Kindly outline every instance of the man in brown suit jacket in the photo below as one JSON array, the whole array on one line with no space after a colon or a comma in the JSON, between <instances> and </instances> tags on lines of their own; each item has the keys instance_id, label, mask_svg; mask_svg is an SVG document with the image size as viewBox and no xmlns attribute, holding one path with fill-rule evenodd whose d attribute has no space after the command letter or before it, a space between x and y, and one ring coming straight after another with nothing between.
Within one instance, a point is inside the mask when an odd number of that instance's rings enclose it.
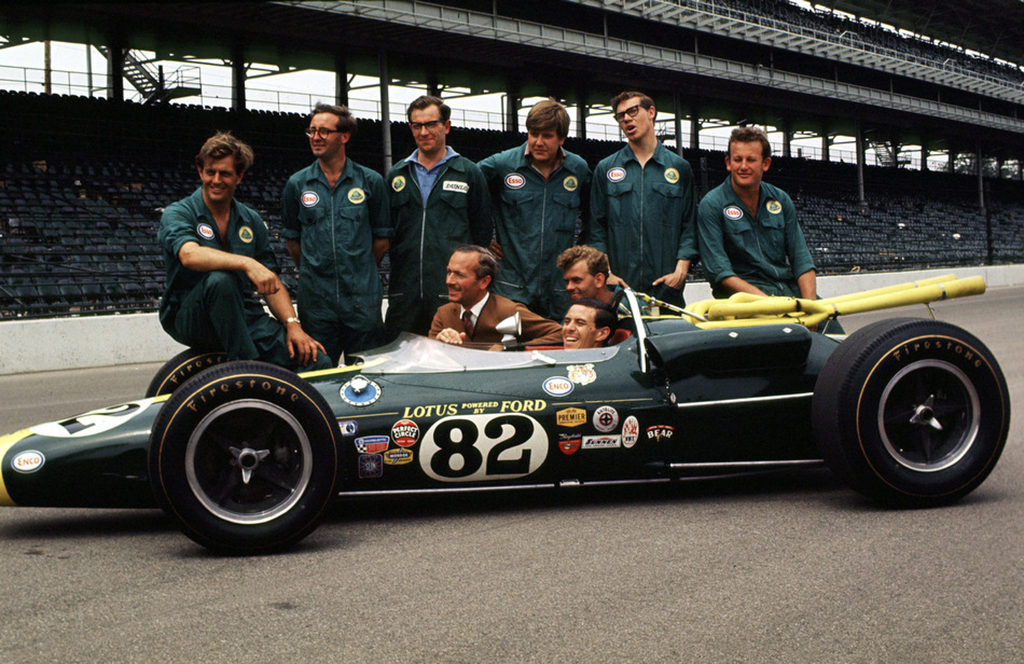
<instances>
[{"instance_id":1,"label":"man in brown suit jacket","mask_svg":"<svg viewBox=\"0 0 1024 664\"><path fill-rule=\"evenodd\" d=\"M524 305L489 292L489 288L497 272L498 264L493 254L482 247L474 245L462 245L455 250L450 259L446 274L449 302L438 309L434 317L429 336L445 343L480 346L501 350L503 341L513 341L518 343L557 344L562 343L562 326L553 321L545 319L530 311ZM513 340L495 329L497 324L519 312L523 332Z\"/></svg>"}]
</instances>

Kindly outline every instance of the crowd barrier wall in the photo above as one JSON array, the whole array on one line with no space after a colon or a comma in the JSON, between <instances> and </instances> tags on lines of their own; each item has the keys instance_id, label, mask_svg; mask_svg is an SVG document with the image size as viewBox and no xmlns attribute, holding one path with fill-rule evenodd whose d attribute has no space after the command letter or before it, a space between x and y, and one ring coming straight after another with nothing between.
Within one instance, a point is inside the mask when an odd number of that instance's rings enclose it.
<instances>
[{"instance_id":1,"label":"crowd barrier wall","mask_svg":"<svg viewBox=\"0 0 1024 664\"><path fill-rule=\"evenodd\" d=\"M172 340L162 329L155 313L0 322L0 375L88 368L165 361L184 348ZM989 288L1024 285L1024 265L952 268L906 272L877 272L819 277L818 292L823 297L837 296L951 273L961 277L983 276ZM687 284L685 293L688 303L712 297L708 285L704 282Z\"/></svg>"}]
</instances>

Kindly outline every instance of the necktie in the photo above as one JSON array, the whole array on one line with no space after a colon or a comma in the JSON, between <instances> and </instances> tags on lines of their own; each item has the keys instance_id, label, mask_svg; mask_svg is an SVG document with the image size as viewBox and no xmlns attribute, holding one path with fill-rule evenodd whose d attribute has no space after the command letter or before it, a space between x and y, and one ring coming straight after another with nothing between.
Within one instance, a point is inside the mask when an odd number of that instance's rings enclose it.
<instances>
[{"instance_id":1,"label":"necktie","mask_svg":"<svg viewBox=\"0 0 1024 664\"><path fill-rule=\"evenodd\" d=\"M463 315L463 322L467 338L471 340L473 335L474 327L472 320L472 316L471 312L466 310Z\"/></svg>"}]
</instances>

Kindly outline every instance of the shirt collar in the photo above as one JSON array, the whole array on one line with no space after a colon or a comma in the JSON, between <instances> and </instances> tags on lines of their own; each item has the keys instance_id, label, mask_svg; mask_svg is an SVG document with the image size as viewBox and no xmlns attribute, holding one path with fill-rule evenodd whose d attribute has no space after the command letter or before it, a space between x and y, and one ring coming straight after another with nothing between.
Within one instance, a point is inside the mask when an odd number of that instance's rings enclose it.
<instances>
[{"instance_id":1,"label":"shirt collar","mask_svg":"<svg viewBox=\"0 0 1024 664\"><path fill-rule=\"evenodd\" d=\"M489 291L485 293L484 297L469 309L475 324L479 317L481 312L489 298ZM464 306L460 305L460 318L464 316L466 310Z\"/></svg>"}]
</instances>

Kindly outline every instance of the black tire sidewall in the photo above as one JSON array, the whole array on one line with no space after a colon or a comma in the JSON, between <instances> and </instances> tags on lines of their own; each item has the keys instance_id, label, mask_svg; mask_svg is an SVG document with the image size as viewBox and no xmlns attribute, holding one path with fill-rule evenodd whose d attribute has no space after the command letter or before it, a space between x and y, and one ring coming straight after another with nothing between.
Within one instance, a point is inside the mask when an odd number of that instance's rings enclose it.
<instances>
[{"instance_id":1,"label":"black tire sidewall","mask_svg":"<svg viewBox=\"0 0 1024 664\"><path fill-rule=\"evenodd\" d=\"M220 351L204 351L190 348L179 353L161 367L153 377L145 393L146 398L156 397L166 394L171 394L191 378L207 368L223 363L228 360L226 352Z\"/></svg>"},{"instance_id":2,"label":"black tire sidewall","mask_svg":"<svg viewBox=\"0 0 1024 664\"><path fill-rule=\"evenodd\" d=\"M319 516L333 496L338 459L337 441L334 435L336 424L330 409L321 395L308 383L294 374L277 366L256 362L231 362L202 371L176 391L161 411L154 425L150 440L149 462L151 482L160 506L178 521L186 535L209 549L223 553L244 554L268 552L287 548L300 540L315 528ZM240 399L254 399L276 405L291 414L301 425L310 443L312 474L301 498L292 508L268 522L259 524L239 524L227 521L208 511L189 487L186 471L186 451L191 434L205 417L215 409Z\"/></svg>"},{"instance_id":3,"label":"black tire sidewall","mask_svg":"<svg viewBox=\"0 0 1024 664\"><path fill-rule=\"evenodd\" d=\"M958 499L978 486L991 470L1002 451L1008 430L1009 402L1004 378L990 352L979 340L956 326L944 322L912 319L875 324L860 337L852 337L841 345L827 370L833 374L822 388L836 391L823 399L833 424L821 445L828 450L825 458L856 489L883 502L906 506L940 504ZM884 390L901 370L921 360L933 360L959 368L978 395L980 414L977 435L966 455L951 467L929 472L912 469L898 462L884 445L878 424L878 414ZM816 437L822 427L816 418Z\"/></svg>"}]
</instances>

